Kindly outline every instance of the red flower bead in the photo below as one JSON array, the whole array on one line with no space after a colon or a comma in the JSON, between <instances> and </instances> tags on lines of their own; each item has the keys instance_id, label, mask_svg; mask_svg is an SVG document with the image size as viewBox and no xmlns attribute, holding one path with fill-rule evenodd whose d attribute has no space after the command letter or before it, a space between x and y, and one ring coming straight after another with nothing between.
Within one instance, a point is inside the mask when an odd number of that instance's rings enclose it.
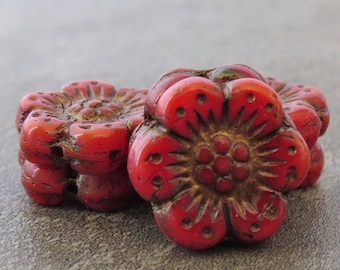
<instances>
[{"instance_id":1,"label":"red flower bead","mask_svg":"<svg viewBox=\"0 0 340 270\"><path fill-rule=\"evenodd\" d=\"M152 202L156 220L162 232L175 242L189 248L204 249L214 245L227 237L234 237L245 243L252 243L266 239L278 229L286 213L286 203L279 192L293 189L301 184L309 169L310 157L308 146L282 107L280 99L276 92L264 82L263 78L250 68L240 65L232 65L206 71L196 71L185 69L174 70L161 77L150 90L146 102L145 119L131 137L128 161L128 170L132 183L136 190L143 198Z\"/></svg>"},{"instance_id":2,"label":"red flower bead","mask_svg":"<svg viewBox=\"0 0 340 270\"><path fill-rule=\"evenodd\" d=\"M19 160L23 167L22 182L28 194L34 201L48 205L61 203L66 195L72 195L87 206L94 209L104 211L117 210L128 205L132 201L130 197L134 193L125 168L129 138L132 131L142 120L146 90L137 90L126 88L117 90L111 85L107 83L94 81L82 81L64 85L60 92L32 93L22 99L16 119L17 128L20 134L20 151Z\"/></svg>"},{"instance_id":3,"label":"red flower bead","mask_svg":"<svg viewBox=\"0 0 340 270\"><path fill-rule=\"evenodd\" d=\"M329 112L325 98L320 90L312 86L305 86L297 84L286 84L285 82L271 78L266 78L266 81L279 95L286 113L290 116L298 130L304 138L311 149L314 146L319 136L322 136L326 131L329 124Z\"/></svg>"},{"instance_id":4,"label":"red flower bead","mask_svg":"<svg viewBox=\"0 0 340 270\"><path fill-rule=\"evenodd\" d=\"M295 84L287 84L279 80L271 78L266 78L266 82L279 94L284 109L294 123L297 129L304 138L310 150L311 154L310 169L305 179L300 186L303 187L313 185L319 178L323 169L324 161L323 153L321 145L317 143L318 138L324 134L328 128L330 116L326 101L321 91L314 87Z\"/></svg>"}]
</instances>

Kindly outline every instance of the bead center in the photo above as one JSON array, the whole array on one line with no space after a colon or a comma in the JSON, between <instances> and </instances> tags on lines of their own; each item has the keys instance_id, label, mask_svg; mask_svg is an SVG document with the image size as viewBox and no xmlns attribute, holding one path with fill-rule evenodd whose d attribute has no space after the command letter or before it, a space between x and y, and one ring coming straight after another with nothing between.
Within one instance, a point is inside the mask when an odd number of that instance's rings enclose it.
<instances>
[{"instance_id":1,"label":"bead center","mask_svg":"<svg viewBox=\"0 0 340 270\"><path fill-rule=\"evenodd\" d=\"M247 179L249 175L250 167L248 163L251 161L251 152L248 144L242 140L239 139L235 136L228 134L214 134L210 140L202 142L195 147L195 169L196 179L202 184L213 187L217 192L224 193L232 191L237 184Z\"/></svg>"},{"instance_id":2,"label":"bead center","mask_svg":"<svg viewBox=\"0 0 340 270\"><path fill-rule=\"evenodd\" d=\"M88 100L84 99L78 101L72 105L67 113L69 117L75 121L84 122L97 122L101 120L104 121L114 118L122 110L122 106L114 102L109 101L104 99L90 99Z\"/></svg>"}]
</instances>

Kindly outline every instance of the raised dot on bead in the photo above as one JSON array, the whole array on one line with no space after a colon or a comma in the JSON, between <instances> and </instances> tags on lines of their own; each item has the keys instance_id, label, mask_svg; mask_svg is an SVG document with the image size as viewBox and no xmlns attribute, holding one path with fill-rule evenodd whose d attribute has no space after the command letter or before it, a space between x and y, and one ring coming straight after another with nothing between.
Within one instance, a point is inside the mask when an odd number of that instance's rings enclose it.
<instances>
[{"instance_id":1,"label":"raised dot on bead","mask_svg":"<svg viewBox=\"0 0 340 270\"><path fill-rule=\"evenodd\" d=\"M216 152L220 154L225 154L229 151L231 144L231 142L229 138L223 135L217 135L213 140Z\"/></svg>"},{"instance_id":2,"label":"raised dot on bead","mask_svg":"<svg viewBox=\"0 0 340 270\"><path fill-rule=\"evenodd\" d=\"M80 111L82 112L79 112L79 115L83 118L81 119L88 120L89 120L97 116L97 113L95 109L91 107L87 107L89 108L85 108Z\"/></svg>"},{"instance_id":3,"label":"raised dot on bead","mask_svg":"<svg viewBox=\"0 0 340 270\"><path fill-rule=\"evenodd\" d=\"M249 148L245 143L241 142L237 142L234 147L233 150L233 158L237 161L241 162L245 162L249 160L250 158L250 153Z\"/></svg>"},{"instance_id":4,"label":"raised dot on bead","mask_svg":"<svg viewBox=\"0 0 340 270\"><path fill-rule=\"evenodd\" d=\"M148 160L150 160L155 164L157 165L161 163L162 161L162 156L158 153L154 153L156 154L150 154L148 158Z\"/></svg>"},{"instance_id":5,"label":"raised dot on bead","mask_svg":"<svg viewBox=\"0 0 340 270\"><path fill-rule=\"evenodd\" d=\"M179 117L183 117L186 113L185 109L182 107L178 107L176 110L176 115Z\"/></svg>"},{"instance_id":6,"label":"raised dot on bead","mask_svg":"<svg viewBox=\"0 0 340 270\"><path fill-rule=\"evenodd\" d=\"M260 225L257 223L252 223L250 227L250 231L254 232L255 233L259 231L260 231Z\"/></svg>"},{"instance_id":7,"label":"raised dot on bead","mask_svg":"<svg viewBox=\"0 0 340 270\"><path fill-rule=\"evenodd\" d=\"M293 182L297 180L298 176L297 172L296 171L296 167L294 166L290 166L288 169L286 177L288 183L289 182Z\"/></svg>"},{"instance_id":8,"label":"raised dot on bead","mask_svg":"<svg viewBox=\"0 0 340 270\"><path fill-rule=\"evenodd\" d=\"M183 219L181 224L183 228L187 230L191 228L193 225L193 220L191 218L187 217Z\"/></svg>"},{"instance_id":9,"label":"raised dot on bead","mask_svg":"<svg viewBox=\"0 0 340 270\"><path fill-rule=\"evenodd\" d=\"M217 172L222 175L226 175L230 173L231 169L231 162L230 157L226 156L217 156L214 162L214 167Z\"/></svg>"},{"instance_id":10,"label":"raised dot on bead","mask_svg":"<svg viewBox=\"0 0 340 270\"><path fill-rule=\"evenodd\" d=\"M159 176L155 176L152 180L152 185L157 189L161 188L162 184L162 178Z\"/></svg>"},{"instance_id":11,"label":"raised dot on bead","mask_svg":"<svg viewBox=\"0 0 340 270\"><path fill-rule=\"evenodd\" d=\"M94 108L101 106L103 103L101 100L93 99L95 100L89 100L88 102L88 106Z\"/></svg>"},{"instance_id":12,"label":"raised dot on bead","mask_svg":"<svg viewBox=\"0 0 340 270\"><path fill-rule=\"evenodd\" d=\"M247 166L243 165L241 166L235 167L233 174L233 176L236 180L241 181L245 180L248 176L249 174L249 170Z\"/></svg>"},{"instance_id":13,"label":"raised dot on bead","mask_svg":"<svg viewBox=\"0 0 340 270\"><path fill-rule=\"evenodd\" d=\"M207 147L203 147L198 150L197 160L201 163L208 164L211 159L212 156L209 148Z\"/></svg>"},{"instance_id":14,"label":"raised dot on bead","mask_svg":"<svg viewBox=\"0 0 340 270\"><path fill-rule=\"evenodd\" d=\"M206 166L202 165L204 166L199 166L197 170L196 174L200 182L205 184L209 185L213 183L215 178L215 174L211 168L209 167L211 166Z\"/></svg>"},{"instance_id":15,"label":"raised dot on bead","mask_svg":"<svg viewBox=\"0 0 340 270\"><path fill-rule=\"evenodd\" d=\"M246 99L248 103L252 103L255 102L256 98L254 94L250 93L248 95L247 93Z\"/></svg>"},{"instance_id":16,"label":"raised dot on bead","mask_svg":"<svg viewBox=\"0 0 340 270\"><path fill-rule=\"evenodd\" d=\"M267 103L269 104L266 104L265 108L264 108L266 112L271 112L273 109L274 105L271 103Z\"/></svg>"},{"instance_id":17,"label":"raised dot on bead","mask_svg":"<svg viewBox=\"0 0 340 270\"><path fill-rule=\"evenodd\" d=\"M207 98L205 94L199 94L196 96L196 100L197 104L202 105L206 103L207 102Z\"/></svg>"},{"instance_id":18,"label":"raised dot on bead","mask_svg":"<svg viewBox=\"0 0 340 270\"><path fill-rule=\"evenodd\" d=\"M219 178L217 181L216 186L216 190L222 193L228 192L232 190L234 186L234 185L231 179L229 178Z\"/></svg>"},{"instance_id":19,"label":"raised dot on bead","mask_svg":"<svg viewBox=\"0 0 340 270\"><path fill-rule=\"evenodd\" d=\"M277 219L278 215L278 209L274 206L269 206L271 207L267 207L265 211L263 212L263 216L268 219L270 220L274 220Z\"/></svg>"},{"instance_id":20,"label":"raised dot on bead","mask_svg":"<svg viewBox=\"0 0 340 270\"><path fill-rule=\"evenodd\" d=\"M203 227L201 231L201 233L202 237L207 239L213 237L214 235L214 231L211 227L205 226L207 227Z\"/></svg>"},{"instance_id":21,"label":"raised dot on bead","mask_svg":"<svg viewBox=\"0 0 340 270\"><path fill-rule=\"evenodd\" d=\"M297 150L295 146L291 145L292 146L287 147L287 154L291 156L295 155L297 152Z\"/></svg>"}]
</instances>

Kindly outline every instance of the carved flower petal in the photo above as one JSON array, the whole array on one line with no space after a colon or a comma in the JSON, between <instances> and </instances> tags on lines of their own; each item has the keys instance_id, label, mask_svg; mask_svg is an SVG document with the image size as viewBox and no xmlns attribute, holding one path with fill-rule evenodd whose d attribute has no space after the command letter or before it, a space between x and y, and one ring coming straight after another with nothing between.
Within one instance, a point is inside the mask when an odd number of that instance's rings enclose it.
<instances>
[{"instance_id":1,"label":"carved flower petal","mask_svg":"<svg viewBox=\"0 0 340 270\"><path fill-rule=\"evenodd\" d=\"M281 91L285 86L286 84L285 82L271 77L266 77L265 80L265 82L277 92Z\"/></svg>"},{"instance_id":2,"label":"carved flower petal","mask_svg":"<svg viewBox=\"0 0 340 270\"><path fill-rule=\"evenodd\" d=\"M61 87L61 92L65 93L65 94L74 99L82 99L103 98L101 99L112 98L115 94L116 92L114 87L110 84L105 82L97 81L77 81L79 82L75 82L67 84Z\"/></svg>"},{"instance_id":3,"label":"carved flower petal","mask_svg":"<svg viewBox=\"0 0 340 270\"><path fill-rule=\"evenodd\" d=\"M209 79L210 79L215 82L220 83L225 83L236 79L245 78L253 78L258 80L265 81L265 80L262 76L262 75L252 68L246 65L242 64L231 64L227 65L221 66L215 68L209 72Z\"/></svg>"},{"instance_id":4,"label":"carved flower petal","mask_svg":"<svg viewBox=\"0 0 340 270\"><path fill-rule=\"evenodd\" d=\"M322 123L320 131L320 137L324 134L329 124L329 112L325 98L322 92L317 88L312 86L295 84L287 84L279 80L271 78L267 78L267 83L276 90L280 97L285 107L290 107L292 102L299 101L303 104L309 104L306 106L312 107L315 111L319 117Z\"/></svg>"},{"instance_id":5,"label":"carved flower petal","mask_svg":"<svg viewBox=\"0 0 340 270\"><path fill-rule=\"evenodd\" d=\"M229 91L228 122L233 126L242 130L251 137L255 136L260 138L272 132L277 130L281 127L284 117L284 112L279 98L276 92L266 84L264 82L250 78L246 78L244 79L239 79L229 82L226 87Z\"/></svg>"},{"instance_id":6,"label":"carved flower petal","mask_svg":"<svg viewBox=\"0 0 340 270\"><path fill-rule=\"evenodd\" d=\"M26 160L22 166L22 171L21 180L24 187L29 197L34 201L41 204L50 205L56 205L60 204L63 198L63 190L65 183L64 181L67 176L67 168L57 168L52 166L48 167L38 167L37 165Z\"/></svg>"},{"instance_id":7,"label":"carved flower petal","mask_svg":"<svg viewBox=\"0 0 340 270\"><path fill-rule=\"evenodd\" d=\"M94 124L87 124L75 123L70 126L69 131L70 139L61 143L64 152L65 158L71 160L71 165L74 170L79 172L79 173L92 175L105 174L114 171L126 161L129 135L126 125L119 122L112 122L114 123Z\"/></svg>"},{"instance_id":8,"label":"carved flower petal","mask_svg":"<svg viewBox=\"0 0 340 270\"><path fill-rule=\"evenodd\" d=\"M230 213L231 215L230 220L233 230L235 237L239 239L239 240L248 244L262 241L268 238L276 232L280 226L283 221L286 214L286 202L282 197L280 193L271 191L262 191L261 196L257 204L257 211L253 212L246 211L246 217L242 217L233 207L230 207Z\"/></svg>"},{"instance_id":9,"label":"carved flower petal","mask_svg":"<svg viewBox=\"0 0 340 270\"><path fill-rule=\"evenodd\" d=\"M275 190L280 191L293 189L300 185L309 170L310 162L310 156L308 147L300 134L296 131L292 129L289 129L285 131L277 134L266 141L265 141L258 147L259 155L262 158L260 167L257 172L259 177L262 181L270 186Z\"/></svg>"},{"instance_id":10,"label":"carved flower petal","mask_svg":"<svg viewBox=\"0 0 340 270\"><path fill-rule=\"evenodd\" d=\"M165 127L185 137L191 137L193 132L197 131L200 124L204 124L214 120L218 121L220 119L223 105L223 97L222 92L214 83L207 79L199 77L191 77L182 80L174 84L170 87L160 97L157 103L155 114L152 116Z\"/></svg>"},{"instance_id":11,"label":"carved flower petal","mask_svg":"<svg viewBox=\"0 0 340 270\"><path fill-rule=\"evenodd\" d=\"M62 107L61 103L67 103L68 99L60 93L48 92L44 93L31 93L22 98L19 107L16 117L16 126L19 133L22 125L26 118L33 110L37 110L41 111L50 112L53 114L54 111Z\"/></svg>"},{"instance_id":12,"label":"carved flower petal","mask_svg":"<svg viewBox=\"0 0 340 270\"><path fill-rule=\"evenodd\" d=\"M145 99L145 97L148 92L148 90L144 88L140 89L126 88L120 88L116 93L115 97L115 101L116 101L123 104L128 104L132 108L138 107L144 105Z\"/></svg>"},{"instance_id":13,"label":"carved flower petal","mask_svg":"<svg viewBox=\"0 0 340 270\"><path fill-rule=\"evenodd\" d=\"M59 119L52 116L49 116L43 111L36 110L31 112L24 122L21 129L20 136L20 145L22 154L24 158L31 162L36 163L42 165L52 165L55 161L56 163L59 156L60 155L56 155L54 146L58 140L62 138L64 129L67 123L67 122Z\"/></svg>"},{"instance_id":14,"label":"carved flower petal","mask_svg":"<svg viewBox=\"0 0 340 270\"><path fill-rule=\"evenodd\" d=\"M322 124L321 120L315 111L311 106L305 105L303 101L292 101L284 106L286 112L294 123L297 129L305 140L309 148L312 148L315 144L319 136Z\"/></svg>"},{"instance_id":15,"label":"carved flower petal","mask_svg":"<svg viewBox=\"0 0 340 270\"><path fill-rule=\"evenodd\" d=\"M161 205L154 205L154 216L159 227L162 232L173 241L183 246L194 249L206 249L218 243L226 236L227 228L223 213L223 209L221 205L216 206L211 204L211 201L204 201L199 197L193 197L191 191L183 191L175 200L171 200Z\"/></svg>"},{"instance_id":16,"label":"carved flower petal","mask_svg":"<svg viewBox=\"0 0 340 270\"><path fill-rule=\"evenodd\" d=\"M193 70L185 68L179 68L170 71L161 76L153 85L150 89L148 93L145 105L145 111L149 114L154 115L155 113L158 100L163 94L167 89L177 82L183 79L194 76L194 74Z\"/></svg>"},{"instance_id":17,"label":"carved flower petal","mask_svg":"<svg viewBox=\"0 0 340 270\"><path fill-rule=\"evenodd\" d=\"M125 123L125 124L129 129L131 133L134 130L136 126L142 122L143 118L145 101L148 90L144 89L120 88L117 92L113 100L118 103L122 106L122 113L115 116L118 118Z\"/></svg>"},{"instance_id":18,"label":"carved flower petal","mask_svg":"<svg viewBox=\"0 0 340 270\"><path fill-rule=\"evenodd\" d=\"M181 162L174 154L180 152L182 147L175 139L157 128L149 128L149 126L142 126L134 136L131 144L128 159L128 170L132 183L137 191L144 199L157 201L169 199L171 197L181 189L185 183L185 173L182 169Z\"/></svg>"}]
</instances>

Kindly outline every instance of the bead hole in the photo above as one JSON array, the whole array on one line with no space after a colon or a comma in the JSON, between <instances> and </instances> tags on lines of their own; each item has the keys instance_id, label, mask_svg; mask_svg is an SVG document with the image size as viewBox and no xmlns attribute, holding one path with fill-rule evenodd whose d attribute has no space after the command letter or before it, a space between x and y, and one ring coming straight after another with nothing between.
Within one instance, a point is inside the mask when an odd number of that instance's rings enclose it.
<instances>
[{"instance_id":1,"label":"bead hole","mask_svg":"<svg viewBox=\"0 0 340 270\"><path fill-rule=\"evenodd\" d=\"M69 195L73 196L77 196L78 192L78 187L75 181L70 181L72 182L67 183L64 188L64 192Z\"/></svg>"},{"instance_id":2,"label":"bead hole","mask_svg":"<svg viewBox=\"0 0 340 270\"><path fill-rule=\"evenodd\" d=\"M59 158L63 157L63 151L62 147L58 146L52 146L50 149L52 157L53 156Z\"/></svg>"}]
</instances>

